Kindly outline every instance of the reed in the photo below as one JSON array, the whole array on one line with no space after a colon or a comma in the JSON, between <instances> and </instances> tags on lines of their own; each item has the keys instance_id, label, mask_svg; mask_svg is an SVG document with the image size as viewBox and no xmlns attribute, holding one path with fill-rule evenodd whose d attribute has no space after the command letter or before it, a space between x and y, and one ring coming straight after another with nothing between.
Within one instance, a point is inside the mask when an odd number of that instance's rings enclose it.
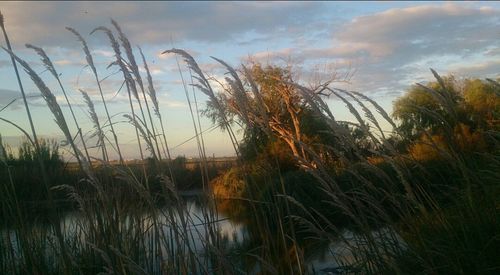
<instances>
[{"instance_id":1,"label":"reed","mask_svg":"<svg viewBox=\"0 0 500 275\"><path fill-rule=\"evenodd\" d=\"M81 140L82 144L84 148L86 157L87 157L87 161L91 161L85 141L80 127L76 118L71 104L68 98L65 90L58 73L55 68L52 62L43 49L26 43L26 47L34 50L40 57L44 65L47 69L54 77L57 81L61 90L62 91L71 113L74 122Z\"/></svg>"},{"instance_id":2,"label":"reed","mask_svg":"<svg viewBox=\"0 0 500 275\"><path fill-rule=\"evenodd\" d=\"M115 61L119 66L121 71L122 71L126 86L128 94L129 99L129 103L132 114L132 118L134 121L134 125L139 125L136 119L135 111L133 106L132 99L132 94L139 103L138 93L136 88L135 83L127 67L122 58L121 53L120 47L113 34L108 28L102 26L92 30L91 35L97 31L102 31L106 34L115 53L116 60ZM144 155L141 144L139 134L139 130L135 127L136 137L140 153L141 160L144 160ZM154 151L151 152L155 155Z\"/></svg>"},{"instance_id":3,"label":"reed","mask_svg":"<svg viewBox=\"0 0 500 275\"><path fill-rule=\"evenodd\" d=\"M143 98L148 115L150 123L152 134L150 137L154 142L156 146L157 153L154 153L159 159L161 162L161 153L159 147L157 138L156 131L152 118L143 83L139 70L137 63L136 63L132 48L128 39L121 29L117 22L111 19L112 24L118 32L120 40L124 49L126 54L129 61L129 68L135 77L135 81L139 86L141 92L143 96ZM141 102L137 96L137 100L141 111L143 122L147 129L147 124Z\"/></svg>"},{"instance_id":4,"label":"reed","mask_svg":"<svg viewBox=\"0 0 500 275\"><path fill-rule=\"evenodd\" d=\"M436 151L436 158L422 161L397 148L390 137L403 137L397 124L379 104L362 93L334 88L332 78L310 88L294 78L290 68L271 67L262 69L257 63L234 68L222 59L212 58L229 73L218 93L191 54L175 48L162 52L182 57L187 66L190 79L184 77L180 62L176 61L189 109L201 162L190 172L202 182L204 191L195 203L181 196L182 180L188 173L182 158L172 160L156 90L143 51L138 48L146 74L144 84L130 42L118 24L111 21L117 36L106 26L95 28L91 34L104 31L115 54L112 65L119 66L128 95L130 109L123 115L129 123L123 127L133 128L142 162L136 165L124 161L112 118L98 72L86 41L76 30L68 28L82 44L85 57L95 79L108 120L103 124L89 95L81 90L100 149L101 159L90 156L83 136L82 121L78 121L56 69L43 49L30 45L57 81L68 105L79 137L85 150L85 157L76 144L63 112L51 90L27 62L16 55L9 43L1 13L0 22L8 46L4 49L11 57L30 122L31 135L11 120L0 119L24 133L34 148L41 175L49 196L50 226L34 225L25 214L23 198L17 195L16 171L5 157L6 152L0 137L0 169L8 182L0 184L1 214L13 218L11 229L0 241L0 273L19 274L93 274L98 273L145 274L313 274L317 271L309 258L317 247L334 259L324 272L369 274L442 273L492 273L498 271L498 207L499 183L498 128L489 128L490 152L466 152L460 149L459 131L460 114L454 107L456 99L446 93L447 81L431 70L439 86L423 88L448 116L426 107L414 108L440 121L446 146L441 146L429 131L419 128L422 139L413 141L408 150L414 150L419 142ZM21 65L40 91L79 164L78 178L53 187L48 183L48 168L41 159L43 145L36 135L17 65ZM238 159L233 167L217 177L208 162L198 106L201 96L208 98L209 111L204 111L228 133ZM246 224L245 239L232 243L219 225L224 210L234 219ZM338 121L326 98L335 97L355 117L355 122ZM77 209L63 217L54 201L53 193L64 194ZM394 128L385 132L370 105ZM244 140L237 140L233 124L238 124L244 131ZM119 164L114 164L109 153L114 144L119 157ZM109 123L114 142L107 141L103 127ZM490 80L492 87L499 87L496 81Z\"/></svg>"},{"instance_id":5,"label":"reed","mask_svg":"<svg viewBox=\"0 0 500 275\"><path fill-rule=\"evenodd\" d=\"M40 147L34 126L33 121L24 90L17 67L16 61L22 61L12 52L12 48L6 31L3 15L0 12L0 26L2 29L7 48L1 47L10 54L11 59L21 93L33 136L34 145L38 154L40 153ZM69 265L69 258L62 235L60 227L56 223L58 214L56 209L52 207L52 220L56 234L64 260L63 262L65 266L64 270L65 274L68 274ZM43 180L47 190L49 198L49 202L53 205L51 193L48 187L48 180L46 174L44 164L40 156L38 158ZM48 92L44 88L44 84L32 74L33 79L42 92ZM28 72L32 72L27 64L20 62ZM53 99L50 93L42 94L49 100ZM49 107L57 109L57 106L49 103ZM27 264L30 264L30 259L28 260ZM31 258L28 254L27 257ZM60 123L64 123L61 120ZM32 269L34 272L36 269Z\"/></svg>"},{"instance_id":6,"label":"reed","mask_svg":"<svg viewBox=\"0 0 500 275\"><path fill-rule=\"evenodd\" d=\"M117 136L106 104L103 93L101 85L96 68L94 64L93 59L87 44L85 40L81 35L81 34L74 29L69 27L66 27L67 30L73 33L82 44L82 48L85 54L87 63L91 69L94 75L101 97L102 102L104 106L106 114L115 143L116 147L119 157L121 163L123 163L123 156L122 156Z\"/></svg>"},{"instance_id":7,"label":"reed","mask_svg":"<svg viewBox=\"0 0 500 275\"><path fill-rule=\"evenodd\" d=\"M104 134L100 125L99 120L92 101L88 95L85 91L80 89L79 91L80 91L84 99L84 100L88 107L89 111L88 111L91 119L94 124L95 131L95 135L97 135L98 139L98 146L101 147L102 151L102 159L104 162L108 161L108 157L107 152L105 145L104 138Z\"/></svg>"}]
</instances>

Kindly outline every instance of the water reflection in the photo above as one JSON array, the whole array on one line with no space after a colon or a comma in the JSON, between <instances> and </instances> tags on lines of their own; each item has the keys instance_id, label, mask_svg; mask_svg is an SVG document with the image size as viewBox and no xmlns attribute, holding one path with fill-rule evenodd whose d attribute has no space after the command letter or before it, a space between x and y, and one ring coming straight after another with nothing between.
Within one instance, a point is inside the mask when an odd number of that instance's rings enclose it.
<instances>
[{"instance_id":1,"label":"water reflection","mask_svg":"<svg viewBox=\"0 0 500 275\"><path fill-rule=\"evenodd\" d=\"M99 242L99 235L91 233L90 228L113 226L118 226L122 236L116 236L125 248L135 247L138 253L148 254L142 257L154 266L161 266L160 262L165 261L167 257L176 257L180 254L185 255L192 252L197 254L200 262L209 265L210 261L205 254L212 248L207 244L222 243L229 247L231 244L243 242L246 237L246 227L241 223L233 221L223 214L214 211L205 203L201 196L194 196L190 194L182 198L181 207L163 207L157 210L157 213L151 213L144 209L139 209L122 217L118 223L114 224L110 223L103 226L108 221L94 216L90 217L79 211L65 211L59 221L63 237L73 255L81 255L88 245ZM12 260L19 263L23 261L22 244L36 245L40 247L45 261L55 263L59 253L55 233L49 223L36 221L24 225L25 234L19 235L19 227L14 230L15 226L0 228L0 256L12 251ZM158 250L160 246L162 257L158 257ZM161 269L156 272L152 266L152 273L161 273ZM143 266L147 263L139 263Z\"/></svg>"},{"instance_id":2,"label":"water reflection","mask_svg":"<svg viewBox=\"0 0 500 275\"><path fill-rule=\"evenodd\" d=\"M211 209L200 196L183 197L182 211L173 211L172 207L162 207L156 215L143 210L139 210L124 217L119 226L122 233L123 246L127 248L134 247L138 253L147 254L141 256L145 260L139 265L144 266L151 265L148 273L162 273L162 269L157 267L169 257L175 257L193 252L197 254L197 259L201 265L211 266L211 262L207 251L212 251L214 243L226 248L225 255L229 255L231 251L239 251L240 256L260 245L258 235L252 233L252 224L243 206L233 201L221 201L217 203L217 211L208 211ZM347 272L350 267L352 272L356 273L356 266L370 262L369 255L364 256L357 250L383 249L388 253L392 253L401 247L402 240L392 230L382 229L373 232L372 236L368 236L371 240L367 240L367 236L359 235L347 230L343 231L336 240L308 241L307 255L304 254L306 269L309 273L322 274L335 274ZM97 221L84 216L83 212L75 211L67 211L60 220L63 235L68 246L74 255L83 255L86 244L92 244L96 242L95 236L89 235L88 229L97 225ZM49 224L39 223L30 224L28 235L33 236L34 242L43 247L45 259L49 262L54 262L58 255L55 243L55 235ZM5 227L1 232L0 253L5 253L9 247L14 248L14 261L22 261L22 249L17 231ZM237 264L242 265L246 273L257 273L261 270L259 266L262 262L239 259ZM161 256L157 254L157 247L161 247ZM290 255L277 255L279 259ZM365 249L371 245L377 246ZM161 232L154 230L158 228Z\"/></svg>"}]
</instances>

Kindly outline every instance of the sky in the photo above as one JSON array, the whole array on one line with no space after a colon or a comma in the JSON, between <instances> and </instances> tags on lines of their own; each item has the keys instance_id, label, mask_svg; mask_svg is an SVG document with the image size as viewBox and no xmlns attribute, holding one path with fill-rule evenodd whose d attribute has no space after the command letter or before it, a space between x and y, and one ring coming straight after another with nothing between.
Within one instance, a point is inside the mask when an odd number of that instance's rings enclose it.
<instances>
[{"instance_id":1,"label":"sky","mask_svg":"<svg viewBox=\"0 0 500 275\"><path fill-rule=\"evenodd\" d=\"M104 109L80 44L65 27L69 26L79 31L87 41L101 78L108 76L102 83L104 94L117 129L120 144L129 159L138 158L137 145L134 130L122 115L129 112L127 93L119 89L121 81L115 67L107 68L115 56L103 32L89 33L96 27L105 26L111 29L110 18L117 21L133 46L141 46L152 73L166 130L167 139L173 155L197 156L196 139L189 140L195 133L175 56L161 53L174 47L183 49L192 54L206 74L218 80L224 80L225 70L209 56L220 58L236 68L250 59L264 64L293 65L300 83L311 83L318 79L337 78L334 86L360 92L376 100L390 113L393 101L415 83L424 83L433 79L429 68L433 68L441 75L453 74L458 77L500 77L500 2L326 2L302 1L254 2L207 2L118 2L24 2L0 2L0 10L14 51L38 72L55 95L69 121L70 113L57 83L45 69L35 53L23 45L27 43L43 48L56 66L81 126L88 136L93 127L79 89L85 90L94 101L100 120L105 121ZM24 129L30 129L9 55L0 50L0 118L11 120ZM33 115L37 132L40 136L63 141L62 135L40 94L27 75L22 72L22 79ZM217 129L203 133L208 156L227 156L235 155L227 134ZM14 148L21 140L22 135L15 127L0 121L0 133L5 141ZM345 105L337 100L327 99L337 119L352 120ZM204 109L206 98L200 91L194 91L200 110ZM211 121L202 117L201 122L202 129L211 129ZM180 59L184 79L188 80L189 73ZM189 97L193 101L193 90L189 89ZM0 45L6 45L2 36Z\"/></svg>"}]
</instances>

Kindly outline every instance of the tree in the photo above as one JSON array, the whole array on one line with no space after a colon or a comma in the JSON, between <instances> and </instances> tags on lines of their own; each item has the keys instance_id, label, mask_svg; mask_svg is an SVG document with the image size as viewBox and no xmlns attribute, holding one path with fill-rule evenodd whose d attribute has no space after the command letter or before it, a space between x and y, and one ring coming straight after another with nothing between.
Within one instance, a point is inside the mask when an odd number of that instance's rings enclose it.
<instances>
[{"instance_id":1,"label":"tree","mask_svg":"<svg viewBox=\"0 0 500 275\"><path fill-rule=\"evenodd\" d=\"M464 88L463 95L466 105L465 107L471 121L475 122L474 126L485 129L493 129L500 130L500 87L491 82L485 81L478 79L468 79L464 81Z\"/></svg>"},{"instance_id":2,"label":"tree","mask_svg":"<svg viewBox=\"0 0 500 275\"><path fill-rule=\"evenodd\" d=\"M274 139L278 139L284 142L295 157L307 160L307 155L300 144L307 140L303 132L301 122L306 106L293 84L292 74L289 69L275 66L263 67L259 64L254 64L249 68L243 67L244 80L226 78L227 85L226 93L217 95L220 103L224 108L230 121L239 123L244 131L244 140L243 151L248 156L252 155L252 151L264 149ZM203 113L217 123L221 123L219 111L211 103Z\"/></svg>"},{"instance_id":3,"label":"tree","mask_svg":"<svg viewBox=\"0 0 500 275\"><path fill-rule=\"evenodd\" d=\"M428 152L436 143L431 140L440 140L441 148L445 145L464 151L483 150L487 147L483 133L494 128L498 130L500 111L500 93L499 86L494 82L475 79L456 80L452 75L441 79L436 73L437 82L429 82L427 86L419 85L412 86L404 96L395 101L393 115L400 123L398 130L406 141L411 143L418 140L428 145L411 145L410 151L424 152L422 148L426 147Z\"/></svg>"},{"instance_id":4,"label":"tree","mask_svg":"<svg viewBox=\"0 0 500 275\"><path fill-rule=\"evenodd\" d=\"M413 140L421 135L421 131L428 131L432 134L435 134L443 129L445 123L452 121L451 116L453 113L457 114L459 103L461 99L454 86L455 79L451 77L444 78L444 87L437 82L430 82L427 86L419 85L413 85L406 93L406 94L395 101L393 107L393 117L400 121L399 131L407 140Z\"/></svg>"},{"instance_id":5,"label":"tree","mask_svg":"<svg viewBox=\"0 0 500 275\"><path fill-rule=\"evenodd\" d=\"M253 64L248 68L243 66L239 73L223 62L218 60L222 64L228 69L232 78L227 77L223 92L211 98L217 98L216 102L210 101L204 111L205 115L211 118L213 122L222 126L228 121L239 124L243 128L244 136L243 141L240 145L240 152L243 157L250 159L267 152L275 152L274 157L278 155L283 156L281 149L293 157L293 161L301 166L312 168L321 163L325 167L340 160L347 161L357 161L373 154L374 146L382 146L380 141L370 132L370 125L366 122L348 99L353 99L362 107L366 117L381 131L379 126L373 115L361 101L365 100L375 104L372 100L361 94L329 87L335 79L331 78L307 88L297 82L293 75L291 67L268 66L264 67L259 64ZM337 121L322 98L332 96L338 97L345 103L351 113L356 115L358 123ZM388 115L375 103L377 110L393 124Z\"/></svg>"}]
</instances>

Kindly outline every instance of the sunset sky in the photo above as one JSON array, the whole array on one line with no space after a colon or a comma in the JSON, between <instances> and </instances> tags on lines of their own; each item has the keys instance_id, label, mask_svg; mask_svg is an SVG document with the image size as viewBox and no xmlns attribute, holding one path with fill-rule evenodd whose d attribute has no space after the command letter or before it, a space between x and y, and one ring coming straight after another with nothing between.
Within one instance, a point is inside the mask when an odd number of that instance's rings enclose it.
<instances>
[{"instance_id":1,"label":"sunset sky","mask_svg":"<svg viewBox=\"0 0 500 275\"><path fill-rule=\"evenodd\" d=\"M91 95L102 121L104 114L92 76L86 65L81 45L65 27L73 27L85 37L96 60L101 78L116 72L115 68L105 69L114 57L105 35L101 32L89 35L95 27L106 26L112 29L110 18L116 20L133 45L141 46L152 71L167 132L167 137L175 155L196 156L196 145L193 141L177 146L194 135L190 114L174 56L160 53L175 46L192 54L207 74L222 80L225 72L210 56L219 58L236 67L250 58L269 64L293 64L303 83L311 81L315 71L326 77L336 72L340 80L347 72L352 75L347 81L334 85L361 92L375 99L390 112L392 101L413 84L432 80L431 67L443 75L451 73L459 77L500 77L500 2L494 2L202 2L0 2L0 9L5 19L5 25L15 52L28 61L43 78L55 94L73 128L69 112L61 92L34 52L23 46L28 43L44 48L59 72L84 130L89 131L93 128L79 90L83 89ZM0 117L11 120L27 130L30 130L8 53L0 51ZM36 129L41 136L61 140L62 136L43 100L37 96L29 99L35 119ZM121 82L117 74L102 82L106 98L117 121L124 121L120 113L129 111L126 92L116 94ZM227 156L234 154L226 134L218 130L205 133L207 151L208 155ZM137 158L135 133L128 123L118 123L119 139L127 153L127 158ZM14 146L21 140L19 130L0 121L0 133L6 142ZM337 119L351 119L341 102L328 100ZM27 93L33 96L40 95L24 72L22 76ZM206 98L196 90L201 110ZM202 128L207 129L213 124L204 118ZM6 105L16 99L14 103L4 109ZM3 36L0 45L5 46Z\"/></svg>"}]
</instances>

